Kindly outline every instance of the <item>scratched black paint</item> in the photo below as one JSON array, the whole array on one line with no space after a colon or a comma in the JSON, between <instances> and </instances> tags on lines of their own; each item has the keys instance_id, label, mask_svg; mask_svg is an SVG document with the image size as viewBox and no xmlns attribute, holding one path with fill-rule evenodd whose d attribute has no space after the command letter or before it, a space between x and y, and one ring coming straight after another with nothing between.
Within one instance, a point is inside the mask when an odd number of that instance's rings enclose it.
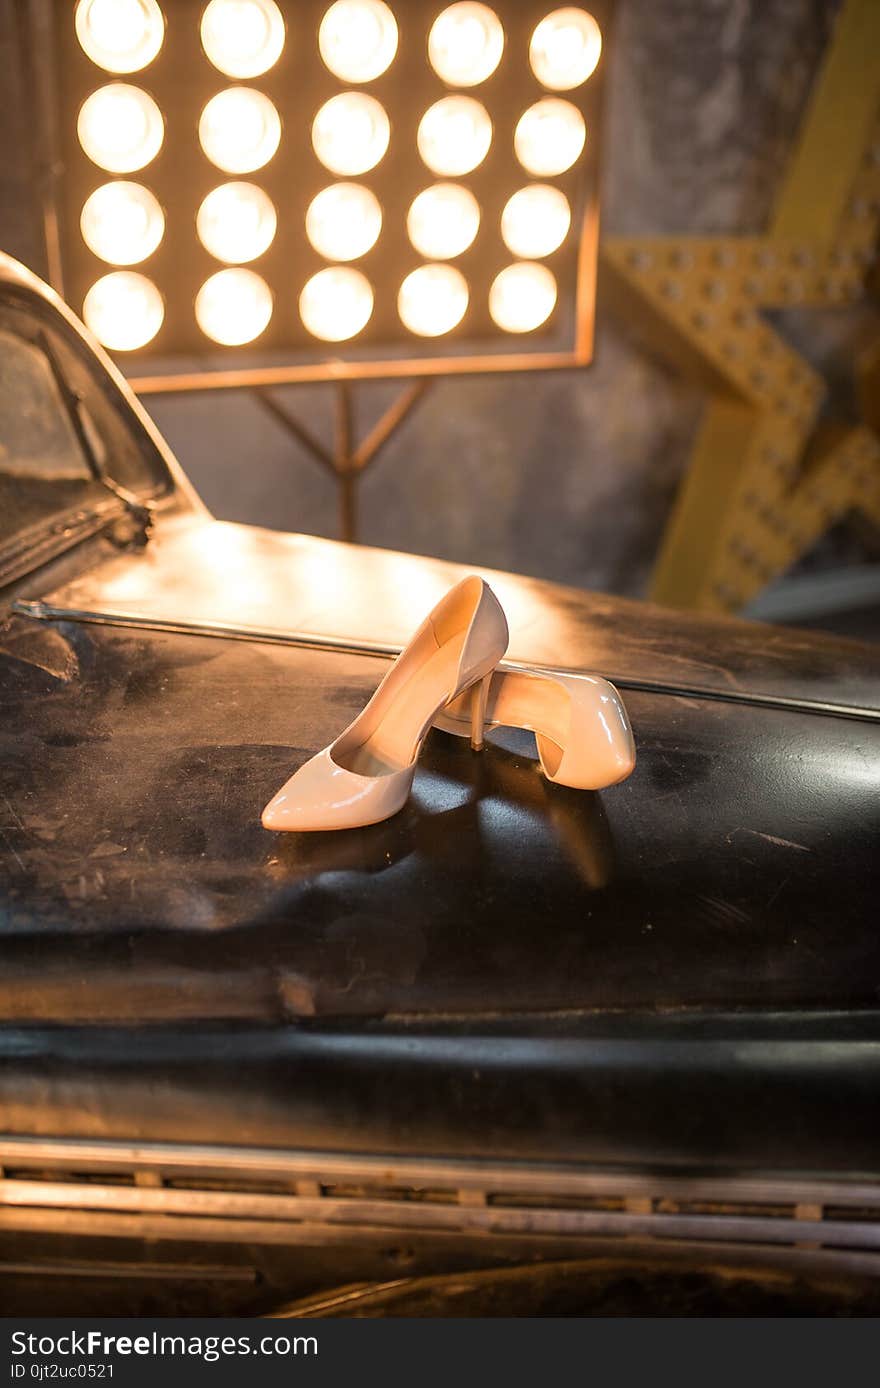
<instances>
[{"instance_id":1,"label":"scratched black paint","mask_svg":"<svg viewBox=\"0 0 880 1388\"><path fill-rule=\"evenodd\" d=\"M548 785L535 769L526 734L477 758L463 742L434 733L409 807L389 823L352 833L278 837L259 827L259 810L276 785L356 710L385 667L367 658L179 636L122 634L90 628L88 672L48 688L8 689L2 760L9 846L3 993L14 992L17 1014L30 1020L225 1018L275 1019L279 1014L279 982L289 970L305 981L314 1014L329 1016L446 1013L519 1013L562 1008L869 1006L877 1002L880 954L875 923L878 730L862 722L633 693L628 697L639 744L639 764L631 781L595 796ZM44 997L45 973L66 973L100 939L100 958L72 996ZM176 969L186 966L200 986L181 990Z\"/></svg>"},{"instance_id":2,"label":"scratched black paint","mask_svg":"<svg viewBox=\"0 0 880 1388\"><path fill-rule=\"evenodd\" d=\"M527 734L513 734L478 757L460 740L431 735L409 807L389 822L353 833L275 837L259 827L259 809L280 781L356 711L386 666L356 654L15 619L0 657L0 762L4 803L0 1103L9 1132L620 1161L869 1171L877 1162L876 1086L880 1065L880 948L876 929L879 729L877 722L644 692L628 695L640 756L631 780L596 796L547 785L534 767Z\"/></svg>"}]
</instances>

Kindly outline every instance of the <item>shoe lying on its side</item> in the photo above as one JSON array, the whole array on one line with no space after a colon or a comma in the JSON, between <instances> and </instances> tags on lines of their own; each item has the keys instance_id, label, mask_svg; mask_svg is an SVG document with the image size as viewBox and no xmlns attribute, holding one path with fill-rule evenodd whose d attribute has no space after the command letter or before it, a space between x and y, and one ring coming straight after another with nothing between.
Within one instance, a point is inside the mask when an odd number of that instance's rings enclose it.
<instances>
[{"instance_id":1,"label":"shoe lying on its side","mask_svg":"<svg viewBox=\"0 0 880 1388\"><path fill-rule=\"evenodd\" d=\"M635 745L626 709L618 691L607 680L587 675L549 674L498 668L489 683L483 720L486 727L517 727L535 732L540 763L547 780L579 789L597 790L623 781L635 766ZM434 721L436 727L457 735L466 735L471 723L471 694L467 692L439 711Z\"/></svg>"}]
</instances>

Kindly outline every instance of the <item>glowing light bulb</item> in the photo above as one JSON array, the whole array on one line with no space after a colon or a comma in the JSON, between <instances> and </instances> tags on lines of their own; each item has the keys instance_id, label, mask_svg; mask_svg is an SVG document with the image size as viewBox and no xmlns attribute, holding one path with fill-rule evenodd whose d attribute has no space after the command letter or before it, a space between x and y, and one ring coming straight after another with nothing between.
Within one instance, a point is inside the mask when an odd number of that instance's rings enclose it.
<instances>
[{"instance_id":1,"label":"glowing light bulb","mask_svg":"<svg viewBox=\"0 0 880 1388\"><path fill-rule=\"evenodd\" d=\"M376 166L384 156L390 140L390 124L384 108L374 97L360 92L346 92L331 98L317 111L312 128L312 139L315 152L323 164L334 173L345 176L361 175Z\"/></svg>"},{"instance_id":2,"label":"glowing light bulb","mask_svg":"<svg viewBox=\"0 0 880 1388\"><path fill-rule=\"evenodd\" d=\"M306 327L314 336L327 341L340 341L352 338L364 328L372 314L374 298L371 284L361 272L350 267L332 266L319 272L309 279L302 291L299 301L300 314Z\"/></svg>"},{"instance_id":3,"label":"glowing light bulb","mask_svg":"<svg viewBox=\"0 0 880 1388\"><path fill-rule=\"evenodd\" d=\"M543 98L526 110L517 123L514 139L515 152L520 162L529 173L539 177L551 177L562 173L573 165L582 152L586 137L586 127L580 111L570 102L557 98Z\"/></svg>"},{"instance_id":4,"label":"glowing light bulb","mask_svg":"<svg viewBox=\"0 0 880 1388\"><path fill-rule=\"evenodd\" d=\"M407 230L413 246L425 257L432 260L446 260L460 255L471 245L477 234L480 222L480 209L476 197L467 189L457 184L439 183L424 190L414 199L407 216Z\"/></svg>"},{"instance_id":5,"label":"glowing light bulb","mask_svg":"<svg viewBox=\"0 0 880 1388\"><path fill-rule=\"evenodd\" d=\"M595 70L601 54L602 38L599 26L591 14L575 7L566 7L548 14L535 28L530 42L529 57L533 73L543 85L553 90L569 90L583 84Z\"/></svg>"},{"instance_id":6,"label":"glowing light bulb","mask_svg":"<svg viewBox=\"0 0 880 1388\"><path fill-rule=\"evenodd\" d=\"M154 194L140 184L123 181L115 181L98 187L86 201L82 210L80 222L83 239L95 255L112 264L131 265L141 262L155 251L164 234L165 220L162 209Z\"/></svg>"},{"instance_id":7,"label":"glowing light bulb","mask_svg":"<svg viewBox=\"0 0 880 1388\"><path fill-rule=\"evenodd\" d=\"M423 160L432 171L443 176L459 176L470 172L483 161L491 144L492 134L492 123L486 108L472 97L455 95L440 99L426 111L419 124L417 138L419 152Z\"/></svg>"},{"instance_id":8,"label":"glowing light bulb","mask_svg":"<svg viewBox=\"0 0 880 1388\"><path fill-rule=\"evenodd\" d=\"M228 173L237 174L252 172L264 166L274 155L280 142L281 126L276 107L262 92L247 87L232 87L218 93L204 106L199 123L199 139L204 153L218 167Z\"/></svg>"},{"instance_id":9,"label":"glowing light bulb","mask_svg":"<svg viewBox=\"0 0 880 1388\"><path fill-rule=\"evenodd\" d=\"M322 190L311 202L306 212L306 230L309 241L320 254L331 260L350 261L361 257L371 249L380 234L382 223L382 211L378 199L369 189L354 183L337 183Z\"/></svg>"},{"instance_id":10,"label":"glowing light bulb","mask_svg":"<svg viewBox=\"0 0 880 1388\"><path fill-rule=\"evenodd\" d=\"M508 201L502 213L501 222L502 239L512 253L525 259L537 259L551 254L562 244L568 234L571 222L571 210L567 198L559 189L545 184L534 184L519 190Z\"/></svg>"},{"instance_id":11,"label":"glowing light bulb","mask_svg":"<svg viewBox=\"0 0 880 1388\"><path fill-rule=\"evenodd\" d=\"M428 46L429 59L435 71L448 84L460 87L470 87L485 81L496 69L502 56L505 39L503 26L494 11L486 5L469 0L462 0L443 11L434 22L429 33Z\"/></svg>"},{"instance_id":12,"label":"glowing light bulb","mask_svg":"<svg viewBox=\"0 0 880 1388\"><path fill-rule=\"evenodd\" d=\"M108 71L116 73L130 73L144 68L156 57L162 46L164 35L164 17L156 0L79 0L75 12L75 31L81 47L92 62Z\"/></svg>"},{"instance_id":13,"label":"glowing light bulb","mask_svg":"<svg viewBox=\"0 0 880 1388\"><path fill-rule=\"evenodd\" d=\"M93 92L85 101L80 109L77 122L78 137L85 154L96 164L111 173L128 173L141 169L155 157L161 147L164 136L164 122L156 102L142 89L123 83L112 83Z\"/></svg>"},{"instance_id":14,"label":"glowing light bulb","mask_svg":"<svg viewBox=\"0 0 880 1388\"><path fill-rule=\"evenodd\" d=\"M200 29L202 45L210 62L225 75L234 78L252 78L263 74L276 63L283 49L285 38L284 22L275 0L210 0L203 14Z\"/></svg>"},{"instance_id":15,"label":"glowing light bulb","mask_svg":"<svg viewBox=\"0 0 880 1388\"><path fill-rule=\"evenodd\" d=\"M437 337L451 331L463 318L468 306L469 294L467 282L459 270L449 265L430 264L421 266L409 274L402 283L398 296L398 310L401 320L408 329L419 336Z\"/></svg>"},{"instance_id":16,"label":"glowing light bulb","mask_svg":"<svg viewBox=\"0 0 880 1388\"><path fill-rule=\"evenodd\" d=\"M233 264L251 261L263 254L272 243L277 229L277 214L273 202L261 188L246 182L230 182L217 187L207 194L199 207L196 219L197 235L207 250L218 259Z\"/></svg>"},{"instance_id":17,"label":"glowing light bulb","mask_svg":"<svg viewBox=\"0 0 880 1388\"><path fill-rule=\"evenodd\" d=\"M507 267L497 275L490 288L489 307L492 318L499 327L508 332L519 333L532 331L545 322L553 310L557 296L556 279L547 267L533 262L524 261Z\"/></svg>"},{"instance_id":18,"label":"glowing light bulb","mask_svg":"<svg viewBox=\"0 0 880 1388\"><path fill-rule=\"evenodd\" d=\"M195 300L195 313L198 324L207 337L223 345L236 346L252 341L264 331L272 316L273 298L269 287L260 275L249 269L235 268L218 271L201 285Z\"/></svg>"},{"instance_id":19,"label":"glowing light bulb","mask_svg":"<svg viewBox=\"0 0 880 1388\"><path fill-rule=\"evenodd\" d=\"M136 350L144 346L156 336L164 320L164 304L160 292L152 281L140 273L125 270L111 272L98 280L86 294L83 307L83 317L86 324L104 346L117 351Z\"/></svg>"},{"instance_id":20,"label":"glowing light bulb","mask_svg":"<svg viewBox=\"0 0 880 1388\"><path fill-rule=\"evenodd\" d=\"M333 74L346 82L361 83L373 80L387 70L396 55L398 43L398 28L392 12L382 0L336 0L325 14L319 29L319 50L324 63Z\"/></svg>"}]
</instances>

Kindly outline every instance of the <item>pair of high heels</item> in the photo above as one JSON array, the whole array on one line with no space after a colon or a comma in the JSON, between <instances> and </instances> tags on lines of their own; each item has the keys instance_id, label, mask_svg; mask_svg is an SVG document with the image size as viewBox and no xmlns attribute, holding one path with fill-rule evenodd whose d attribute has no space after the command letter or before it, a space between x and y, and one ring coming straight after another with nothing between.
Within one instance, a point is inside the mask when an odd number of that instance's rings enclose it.
<instances>
[{"instance_id":1,"label":"pair of high heels","mask_svg":"<svg viewBox=\"0 0 880 1388\"><path fill-rule=\"evenodd\" d=\"M485 729L505 725L534 731L541 765L547 780L583 789L598 789L621 781L631 773L636 759L633 738L623 701L610 683L595 677L540 673L498 668L509 642L508 625L499 601L484 580L473 575L454 586L429 614L375 691L365 708L333 743L301 766L264 808L261 824L269 830L311 831L361 827L387 819L401 809L408 799L421 746L431 727L470 738L474 750L482 749Z\"/></svg>"}]
</instances>

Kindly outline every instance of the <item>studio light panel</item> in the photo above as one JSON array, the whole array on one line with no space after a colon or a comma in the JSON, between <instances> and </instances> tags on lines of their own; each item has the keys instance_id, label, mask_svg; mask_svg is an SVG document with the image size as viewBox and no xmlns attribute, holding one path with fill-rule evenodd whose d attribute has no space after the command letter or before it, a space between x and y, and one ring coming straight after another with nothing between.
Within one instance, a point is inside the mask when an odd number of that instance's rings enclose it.
<instances>
[{"instance_id":1,"label":"studio light panel","mask_svg":"<svg viewBox=\"0 0 880 1388\"><path fill-rule=\"evenodd\" d=\"M516 0L493 4L363 0L80 0L74 7L59 4L57 42L63 176L60 215L66 293L111 351L167 356L254 346L264 352L460 352L474 345L491 352L570 349L577 299L591 308L602 70L602 6L562 8Z\"/></svg>"}]
</instances>

